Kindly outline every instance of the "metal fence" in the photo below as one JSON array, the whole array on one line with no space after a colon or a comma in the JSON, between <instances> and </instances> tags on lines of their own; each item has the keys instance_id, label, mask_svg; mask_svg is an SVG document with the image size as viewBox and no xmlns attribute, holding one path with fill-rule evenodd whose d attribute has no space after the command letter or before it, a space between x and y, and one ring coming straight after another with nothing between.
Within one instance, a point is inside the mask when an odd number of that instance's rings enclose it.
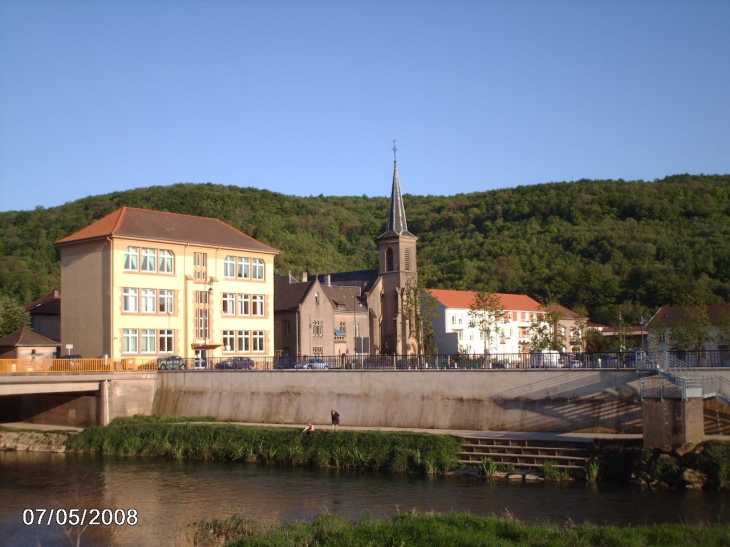
<instances>
[{"instance_id":1,"label":"metal fence","mask_svg":"<svg viewBox=\"0 0 730 547\"><path fill-rule=\"evenodd\" d=\"M77 358L68 358L50 359L0 359L0 373L51 372L112 372L150 370L157 370L156 358L130 358L120 359L98 358L89 359Z\"/></svg>"},{"instance_id":2,"label":"metal fence","mask_svg":"<svg viewBox=\"0 0 730 547\"><path fill-rule=\"evenodd\" d=\"M0 373L31 372L101 372L106 371L175 370L198 371L233 370L245 371L254 370L497 370L542 369L582 370L591 369L625 369L654 370L672 368L692 369L702 367L730 367L730 356L727 351L703 352L663 352L655 354L637 352L564 353L553 352L533 353L495 353L487 355L413 355L409 356L389 355L358 355L281 357L263 356L259 357L235 356L208 358L183 358L176 355L144 358L102 359L63 358L59 359L0 359Z\"/></svg>"}]
</instances>

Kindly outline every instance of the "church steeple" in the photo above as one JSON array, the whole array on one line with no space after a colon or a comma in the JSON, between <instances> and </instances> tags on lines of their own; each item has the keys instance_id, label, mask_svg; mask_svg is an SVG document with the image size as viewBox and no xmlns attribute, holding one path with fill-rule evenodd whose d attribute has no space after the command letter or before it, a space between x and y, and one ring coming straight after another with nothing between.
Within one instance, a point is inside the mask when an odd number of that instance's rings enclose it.
<instances>
[{"instance_id":1,"label":"church steeple","mask_svg":"<svg viewBox=\"0 0 730 547\"><path fill-rule=\"evenodd\" d=\"M397 140L393 140L394 145L392 149L394 153L394 168L391 197L390 210L387 231L379 237L394 234L398 236L405 235L412 235L408 230L404 206L402 197L396 156L397 150L395 144Z\"/></svg>"},{"instance_id":2,"label":"church steeple","mask_svg":"<svg viewBox=\"0 0 730 547\"><path fill-rule=\"evenodd\" d=\"M379 320L381 328L380 339L381 352L405 355L418 351L413 344L412 333L410 329L411 318L405 310L411 289L417 285L417 262L416 251L417 237L408 231L404 206L401 191L394 139L394 168L390 210L387 230L377 238L377 243L379 252L380 292L381 296Z\"/></svg>"},{"instance_id":3,"label":"church steeple","mask_svg":"<svg viewBox=\"0 0 730 547\"><path fill-rule=\"evenodd\" d=\"M394 139L394 145L393 149L394 155L394 168L392 188L390 213L389 217L388 230L400 235L408 231L405 213L400 186L396 154L397 150Z\"/></svg>"}]
</instances>

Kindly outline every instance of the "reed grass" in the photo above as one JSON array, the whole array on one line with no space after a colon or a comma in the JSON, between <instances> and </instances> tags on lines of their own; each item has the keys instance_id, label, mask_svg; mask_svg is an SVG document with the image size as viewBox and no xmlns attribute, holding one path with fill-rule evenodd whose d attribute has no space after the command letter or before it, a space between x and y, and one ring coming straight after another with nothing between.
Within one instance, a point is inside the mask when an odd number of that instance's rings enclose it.
<instances>
[{"instance_id":1,"label":"reed grass","mask_svg":"<svg viewBox=\"0 0 730 547\"><path fill-rule=\"evenodd\" d=\"M317 431L304 437L298 429L231 425L224 422L205 424L169 423L132 419L115 419L109 426L88 428L67 442L69 451L109 455L158 457L180 459L240 461L282 465L322 467L427 474L440 474L460 466L456 456L462 440L452 436L394 432L362 431Z\"/></svg>"},{"instance_id":2,"label":"reed grass","mask_svg":"<svg viewBox=\"0 0 730 547\"><path fill-rule=\"evenodd\" d=\"M324 547L372 546L376 545L399 546L420 545L438 547L454 546L547 547L650 547L727 547L730 534L730 526L726 524L694 526L683 524L664 524L649 526L599 526L591 524L575 524L570 518L564 523L525 524L513 518L481 517L463 513L444 514L411 512L387 518L365 515L353 523L333 514L322 514L310 522L299 521L286 524L263 525L245 517L235 516L222 521L203 521L192 526L196 545L227 544L231 546L284 547L306 545Z\"/></svg>"}]
</instances>

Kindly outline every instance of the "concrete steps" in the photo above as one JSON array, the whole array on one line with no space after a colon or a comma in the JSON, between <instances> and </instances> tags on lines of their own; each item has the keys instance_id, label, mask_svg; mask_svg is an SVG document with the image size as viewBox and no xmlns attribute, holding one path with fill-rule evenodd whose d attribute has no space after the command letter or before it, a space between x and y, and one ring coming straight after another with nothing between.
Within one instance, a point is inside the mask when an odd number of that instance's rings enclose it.
<instances>
[{"instance_id":1,"label":"concrete steps","mask_svg":"<svg viewBox=\"0 0 730 547\"><path fill-rule=\"evenodd\" d=\"M495 463L512 464L515 470L523 470L528 471L542 468L545 461L551 460L559 470L583 470L589 457L588 442L534 440L520 439L488 438L466 437L457 455L461 464L472 467L480 465L483 458L491 458Z\"/></svg>"}]
</instances>

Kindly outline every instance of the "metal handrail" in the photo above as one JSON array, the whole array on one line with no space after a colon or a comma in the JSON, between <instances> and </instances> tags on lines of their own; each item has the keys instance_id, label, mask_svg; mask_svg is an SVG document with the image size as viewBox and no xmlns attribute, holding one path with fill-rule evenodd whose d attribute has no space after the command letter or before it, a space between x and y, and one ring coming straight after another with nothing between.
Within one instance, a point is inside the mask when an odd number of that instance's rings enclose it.
<instances>
[{"instance_id":1,"label":"metal handrail","mask_svg":"<svg viewBox=\"0 0 730 547\"><path fill-rule=\"evenodd\" d=\"M334 370L471 370L540 369L580 370L593 369L631 369L641 372L657 371L666 378L684 389L702 387L703 381L696 368L682 359L687 357L687 353L666 352L641 354L630 352L567 353L547 352L517 353L492 353L485 355L447 354L431 355L380 355L346 354L334 356L268 356L251 353L243 355L232 352L224 352L220 357L196 358L184 358L173 355L159 355L128 357L120 359L91 359L73 358L51 359L0 359L0 373L31 372L84 372L151 370L249 370L325 369ZM730 397L730 386L725 390ZM715 360L715 364L726 362Z\"/></svg>"},{"instance_id":2,"label":"metal handrail","mask_svg":"<svg viewBox=\"0 0 730 547\"><path fill-rule=\"evenodd\" d=\"M143 370L157 370L157 366L152 365L157 358L125 358L121 359L101 358L95 358L87 359L83 358L37 359L29 359L0 359L0 374L4 373L39 372L43 373L54 372L76 373L81 372L131 372Z\"/></svg>"}]
</instances>

